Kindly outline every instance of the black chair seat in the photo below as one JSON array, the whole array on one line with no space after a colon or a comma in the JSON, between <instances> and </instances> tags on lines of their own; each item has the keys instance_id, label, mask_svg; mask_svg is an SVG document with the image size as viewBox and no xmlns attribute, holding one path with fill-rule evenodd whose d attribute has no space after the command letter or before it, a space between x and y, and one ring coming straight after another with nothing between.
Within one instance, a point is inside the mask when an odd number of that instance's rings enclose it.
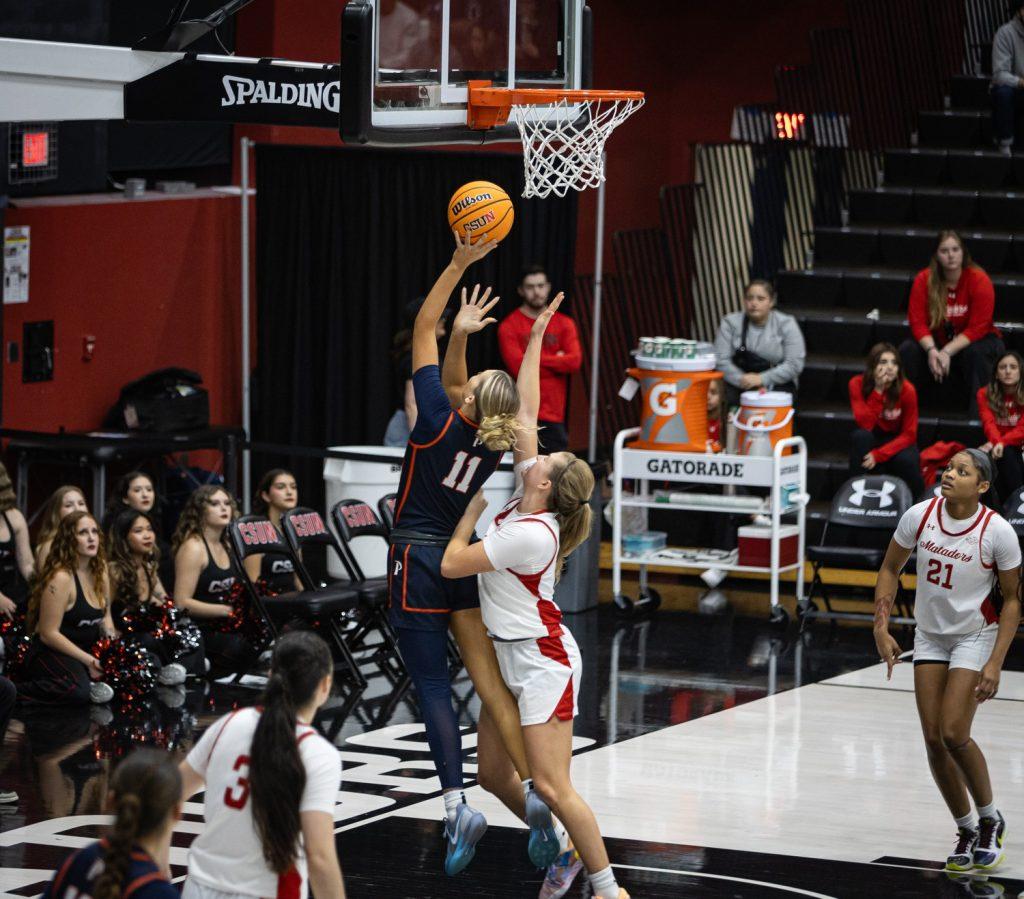
<instances>
[{"instance_id":1,"label":"black chair seat","mask_svg":"<svg viewBox=\"0 0 1024 899\"><path fill-rule=\"evenodd\" d=\"M881 564L884 557L884 551L855 547L829 546L807 546L806 555L808 560L831 567L866 570L877 569Z\"/></svg>"},{"instance_id":2,"label":"black chair seat","mask_svg":"<svg viewBox=\"0 0 1024 899\"><path fill-rule=\"evenodd\" d=\"M386 604L388 596L388 585L386 577L375 577L352 585L352 589L358 593L360 602L369 608L379 608Z\"/></svg>"},{"instance_id":3,"label":"black chair seat","mask_svg":"<svg viewBox=\"0 0 1024 899\"><path fill-rule=\"evenodd\" d=\"M346 587L328 587L321 590L284 593L262 600L268 612L277 622L297 618L310 619L341 612L349 611L356 608L359 602L359 597L356 590Z\"/></svg>"}]
</instances>

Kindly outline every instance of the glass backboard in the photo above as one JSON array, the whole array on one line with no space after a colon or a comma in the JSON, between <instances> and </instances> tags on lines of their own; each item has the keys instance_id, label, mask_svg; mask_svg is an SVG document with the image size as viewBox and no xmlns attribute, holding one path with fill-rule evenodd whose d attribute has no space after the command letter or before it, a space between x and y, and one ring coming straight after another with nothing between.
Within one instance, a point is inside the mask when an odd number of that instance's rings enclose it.
<instances>
[{"instance_id":1,"label":"glass backboard","mask_svg":"<svg viewBox=\"0 0 1024 899\"><path fill-rule=\"evenodd\" d=\"M518 139L515 128L498 128L484 134L466 127L468 81L488 80L498 87L577 89L589 86L589 11L583 0L350 0L342 19L342 135L348 142L406 144Z\"/></svg>"}]
</instances>

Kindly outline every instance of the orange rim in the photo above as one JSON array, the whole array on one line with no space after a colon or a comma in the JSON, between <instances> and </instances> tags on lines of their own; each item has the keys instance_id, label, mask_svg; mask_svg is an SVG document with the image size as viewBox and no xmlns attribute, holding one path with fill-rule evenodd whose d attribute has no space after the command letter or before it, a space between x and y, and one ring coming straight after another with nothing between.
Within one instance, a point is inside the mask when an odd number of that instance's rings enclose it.
<instances>
[{"instance_id":1,"label":"orange rim","mask_svg":"<svg viewBox=\"0 0 1024 899\"><path fill-rule=\"evenodd\" d=\"M512 106L549 105L562 101L573 103L600 101L642 101L645 93L638 91L534 89L520 88L515 89L492 87L492 81L472 81L468 81L468 126L473 129L486 130L507 123Z\"/></svg>"}]
</instances>

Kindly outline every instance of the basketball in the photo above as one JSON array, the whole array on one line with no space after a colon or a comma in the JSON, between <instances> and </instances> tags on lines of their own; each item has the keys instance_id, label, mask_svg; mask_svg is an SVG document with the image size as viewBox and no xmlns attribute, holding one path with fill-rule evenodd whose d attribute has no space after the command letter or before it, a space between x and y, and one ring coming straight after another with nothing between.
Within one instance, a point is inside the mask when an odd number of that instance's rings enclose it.
<instances>
[{"instance_id":1,"label":"basketball","mask_svg":"<svg viewBox=\"0 0 1024 899\"><path fill-rule=\"evenodd\" d=\"M484 235L489 235L491 240L497 242L505 238L511 229L514 221L514 207L507 193L496 184L486 181L474 181L463 185L455 191L448 204L448 215L449 227L467 235L473 244Z\"/></svg>"}]
</instances>

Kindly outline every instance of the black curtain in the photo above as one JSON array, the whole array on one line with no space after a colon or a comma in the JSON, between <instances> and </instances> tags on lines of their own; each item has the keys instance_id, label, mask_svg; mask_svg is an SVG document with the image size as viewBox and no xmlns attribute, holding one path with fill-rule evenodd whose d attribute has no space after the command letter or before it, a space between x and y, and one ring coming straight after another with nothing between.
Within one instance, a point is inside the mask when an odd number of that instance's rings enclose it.
<instances>
[{"instance_id":1,"label":"black curtain","mask_svg":"<svg viewBox=\"0 0 1024 899\"><path fill-rule=\"evenodd\" d=\"M256 148L256 183L258 362L254 384L253 437L258 441L319 449L331 445L380 444L399 392L390 351L406 303L426 294L450 257L454 244L447 227L446 202L459 185L472 180L488 180L503 186L514 199L516 220L512 231L497 249L470 270L466 282L492 285L502 298L495 312L499 320L517 307L516 283L521 266L534 260L547 266L554 290L567 291L566 310L571 316L577 208L575 193L564 199L523 200L522 156L484 152L436 152L278 146L267 145ZM307 457L258 454L254 459L254 477L264 468L285 464L301 479L304 505L322 499L321 461ZM469 341L469 372L500 366L495 325Z\"/></svg>"}]
</instances>

